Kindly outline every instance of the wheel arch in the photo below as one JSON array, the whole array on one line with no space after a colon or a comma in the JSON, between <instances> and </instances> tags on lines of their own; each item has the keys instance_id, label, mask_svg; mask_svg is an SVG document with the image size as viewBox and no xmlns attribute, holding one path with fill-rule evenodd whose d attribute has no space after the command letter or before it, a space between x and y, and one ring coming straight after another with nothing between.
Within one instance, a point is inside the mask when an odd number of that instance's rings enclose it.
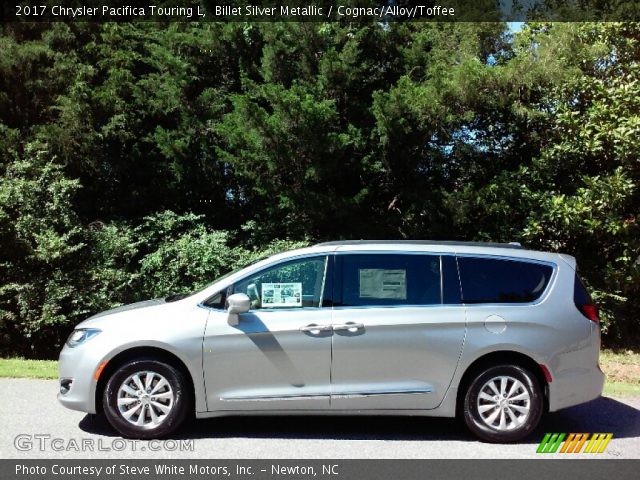
<instances>
[{"instance_id":1,"label":"wheel arch","mask_svg":"<svg viewBox=\"0 0 640 480\"><path fill-rule=\"evenodd\" d=\"M501 350L487 353L474 360L465 370L458 384L456 400L456 414L460 415L464 402L464 396L475 375L487 368L501 364L516 365L524 368L531 372L537 379L543 391L544 407L544 412L549 412L549 385L542 366L531 357L523 353L511 350Z\"/></svg>"},{"instance_id":2,"label":"wheel arch","mask_svg":"<svg viewBox=\"0 0 640 480\"><path fill-rule=\"evenodd\" d=\"M164 361L179 369L185 376L188 382L188 387L194 402L196 401L196 391L193 377L191 372L184 361L175 354L166 349L156 346L134 346L119 352L109 360L101 372L96 385L95 393L95 397L96 412L102 412L102 403L104 390L109 379L114 372L128 361L137 358L151 358Z\"/></svg>"}]
</instances>

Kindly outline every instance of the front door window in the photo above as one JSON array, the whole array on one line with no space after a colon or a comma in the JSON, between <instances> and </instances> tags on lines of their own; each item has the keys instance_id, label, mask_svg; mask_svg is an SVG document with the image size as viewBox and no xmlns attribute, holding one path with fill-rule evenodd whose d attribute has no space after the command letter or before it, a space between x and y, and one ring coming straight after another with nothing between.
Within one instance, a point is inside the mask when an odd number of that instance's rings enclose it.
<instances>
[{"instance_id":1,"label":"front door window","mask_svg":"<svg viewBox=\"0 0 640 480\"><path fill-rule=\"evenodd\" d=\"M323 294L324 281L327 259L326 255L283 263L261 271L234 284L233 293L245 293L251 300L251 310L292 308L319 308Z\"/></svg>"}]
</instances>

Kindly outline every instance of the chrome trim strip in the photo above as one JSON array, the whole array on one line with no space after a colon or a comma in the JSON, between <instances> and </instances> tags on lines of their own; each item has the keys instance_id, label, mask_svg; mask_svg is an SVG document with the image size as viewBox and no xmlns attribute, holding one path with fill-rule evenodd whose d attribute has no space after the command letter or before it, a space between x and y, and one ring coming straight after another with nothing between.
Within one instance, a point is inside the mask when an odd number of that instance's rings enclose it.
<instances>
[{"instance_id":1,"label":"chrome trim strip","mask_svg":"<svg viewBox=\"0 0 640 480\"><path fill-rule=\"evenodd\" d=\"M338 247L364 245L394 245L401 246L408 245L431 246L453 246L472 247L495 248L518 249L524 249L519 242L493 242L471 241L427 240L340 240L336 241L328 241L315 244L314 246L334 246Z\"/></svg>"},{"instance_id":2,"label":"chrome trim strip","mask_svg":"<svg viewBox=\"0 0 640 480\"><path fill-rule=\"evenodd\" d=\"M220 397L219 399L222 401L268 401L291 400L316 399L329 398L331 395L324 393L322 394L316 394L302 395L298 394L282 395L247 396L227 397Z\"/></svg>"},{"instance_id":3,"label":"chrome trim strip","mask_svg":"<svg viewBox=\"0 0 640 480\"><path fill-rule=\"evenodd\" d=\"M464 253L440 251L434 250L433 251L411 250L406 251L402 250L347 250L343 251L336 251L334 255L346 255L355 254L359 255L364 254L411 255L430 255L451 256L459 258L462 257L478 257L498 259L543 264L556 268L558 263L550 260L542 260L525 256L517 256L505 254L481 253L462 252ZM540 253L548 253L546 252L537 252Z\"/></svg>"},{"instance_id":4,"label":"chrome trim strip","mask_svg":"<svg viewBox=\"0 0 640 480\"><path fill-rule=\"evenodd\" d=\"M351 391L335 394L316 394L302 395L298 394L282 395L239 396L237 397L220 397L220 401L269 401L294 400L332 398L350 398L404 394L424 394L433 392L433 388L423 388L421 389L393 389L365 392Z\"/></svg>"},{"instance_id":5,"label":"chrome trim strip","mask_svg":"<svg viewBox=\"0 0 640 480\"><path fill-rule=\"evenodd\" d=\"M354 398L376 396L380 396L398 394L425 394L434 392L432 388L424 388L420 389L411 389L407 390L399 389L393 389L377 391L365 392L351 392L335 393L330 396L333 398Z\"/></svg>"},{"instance_id":6,"label":"chrome trim strip","mask_svg":"<svg viewBox=\"0 0 640 480\"><path fill-rule=\"evenodd\" d=\"M352 254L359 255L365 255L372 254L377 255L381 254L394 255L418 255L441 256L446 255L453 256L457 255L453 252L442 251L436 250L389 250L338 250L333 253L335 255L348 255Z\"/></svg>"},{"instance_id":7,"label":"chrome trim strip","mask_svg":"<svg viewBox=\"0 0 640 480\"><path fill-rule=\"evenodd\" d=\"M524 257L505 255L501 255L485 253L468 253L456 253L456 258L466 258L470 257L475 258L484 258L504 260L521 262L526 263L542 264L549 266L553 268L557 268L557 263L547 260L542 260L529 257Z\"/></svg>"}]
</instances>

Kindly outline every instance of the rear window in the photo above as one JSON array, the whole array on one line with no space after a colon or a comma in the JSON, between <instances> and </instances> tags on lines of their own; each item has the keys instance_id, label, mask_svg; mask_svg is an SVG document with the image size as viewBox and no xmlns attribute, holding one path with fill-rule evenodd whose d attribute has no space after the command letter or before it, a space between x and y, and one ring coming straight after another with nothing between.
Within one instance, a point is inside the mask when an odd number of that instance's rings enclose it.
<instances>
[{"instance_id":1,"label":"rear window","mask_svg":"<svg viewBox=\"0 0 640 480\"><path fill-rule=\"evenodd\" d=\"M459 257L458 261L462 287L462 298L464 303L472 304L491 303L527 303L537 300L545 290L553 271L552 266L522 261L475 257Z\"/></svg>"}]
</instances>

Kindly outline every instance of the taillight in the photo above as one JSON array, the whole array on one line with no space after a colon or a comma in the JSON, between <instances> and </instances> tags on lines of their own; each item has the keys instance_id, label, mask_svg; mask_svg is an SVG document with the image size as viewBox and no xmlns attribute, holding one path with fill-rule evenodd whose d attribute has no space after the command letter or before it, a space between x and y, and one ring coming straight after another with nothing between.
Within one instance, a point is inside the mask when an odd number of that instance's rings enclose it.
<instances>
[{"instance_id":1,"label":"taillight","mask_svg":"<svg viewBox=\"0 0 640 480\"><path fill-rule=\"evenodd\" d=\"M597 323L599 322L599 317L598 306L591 304L587 304L583 305L579 305L578 307L582 314L590 320Z\"/></svg>"},{"instance_id":2,"label":"taillight","mask_svg":"<svg viewBox=\"0 0 640 480\"><path fill-rule=\"evenodd\" d=\"M574 282L574 304L586 318L596 323L599 323L598 307L594 304L592 299L576 272Z\"/></svg>"}]
</instances>

